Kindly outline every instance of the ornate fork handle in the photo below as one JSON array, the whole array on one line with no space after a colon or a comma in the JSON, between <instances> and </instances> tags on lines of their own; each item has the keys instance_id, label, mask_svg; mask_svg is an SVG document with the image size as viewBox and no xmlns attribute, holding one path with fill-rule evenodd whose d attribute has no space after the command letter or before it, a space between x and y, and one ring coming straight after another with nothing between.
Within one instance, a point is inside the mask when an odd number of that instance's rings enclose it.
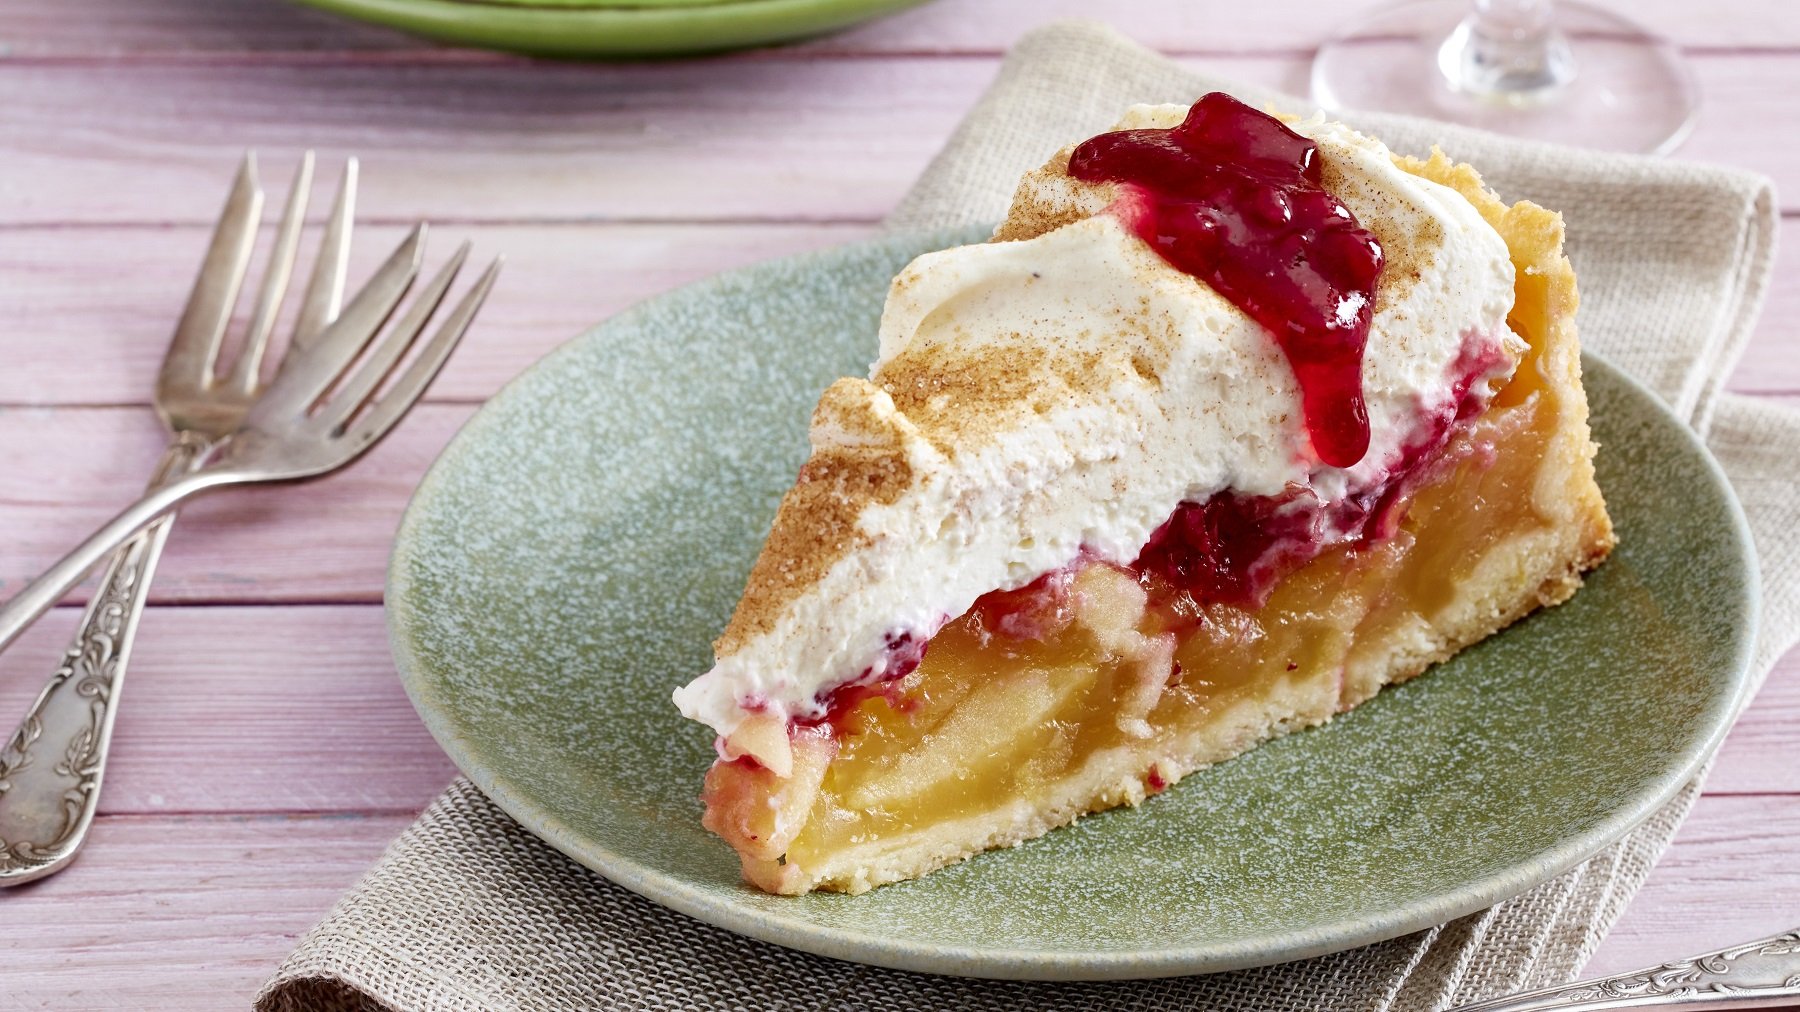
<instances>
[{"instance_id":1,"label":"ornate fork handle","mask_svg":"<svg viewBox=\"0 0 1800 1012\"><path fill-rule=\"evenodd\" d=\"M1639 971L1524 993L1458 1007L1451 1012L1541 1012L1545 1010L1597 1010L1685 1006L1719 1008L1762 1008L1800 1005L1800 928L1774 936Z\"/></svg>"},{"instance_id":2,"label":"ornate fork handle","mask_svg":"<svg viewBox=\"0 0 1800 1012\"><path fill-rule=\"evenodd\" d=\"M19 884L54 872L74 858L94 817L121 687L151 580L174 516L167 513L121 547L113 555L60 664L13 735L0 750L0 886ZM150 486L155 489L187 473L208 448L204 439L185 433L169 447Z\"/></svg>"}]
</instances>

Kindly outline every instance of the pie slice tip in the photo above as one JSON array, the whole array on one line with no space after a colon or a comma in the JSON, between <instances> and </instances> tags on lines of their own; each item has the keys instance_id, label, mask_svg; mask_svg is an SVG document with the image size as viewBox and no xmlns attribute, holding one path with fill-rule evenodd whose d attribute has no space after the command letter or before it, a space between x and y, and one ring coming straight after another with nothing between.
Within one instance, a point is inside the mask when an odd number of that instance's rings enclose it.
<instances>
[{"instance_id":1,"label":"pie slice tip","mask_svg":"<svg viewBox=\"0 0 1800 1012\"><path fill-rule=\"evenodd\" d=\"M1284 123L1218 95L1192 106L1135 106L1115 130L1065 150L1025 179L992 242L920 257L895 280L871 377L834 382L812 418L812 455L781 505L737 611L715 644L716 667L675 693L676 705L717 732L719 758L704 778L704 825L739 852L746 881L768 892L863 891L1041 835L1098 809L1139 804L1194 772L1274 737L1322 723L1539 609L1567 600L1615 541L1595 475L1575 325L1577 294L1559 215L1527 202L1505 205L1467 164L1391 156L1379 142L1321 118Z\"/></svg>"}]
</instances>

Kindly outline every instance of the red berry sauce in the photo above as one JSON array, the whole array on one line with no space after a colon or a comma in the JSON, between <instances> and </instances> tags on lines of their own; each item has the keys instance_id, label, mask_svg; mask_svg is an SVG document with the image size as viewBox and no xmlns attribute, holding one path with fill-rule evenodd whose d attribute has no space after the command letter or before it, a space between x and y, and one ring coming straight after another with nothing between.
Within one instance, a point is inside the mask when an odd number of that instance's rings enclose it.
<instances>
[{"instance_id":1,"label":"red berry sauce","mask_svg":"<svg viewBox=\"0 0 1800 1012\"><path fill-rule=\"evenodd\" d=\"M1043 575L1025 586L1013 590L990 592L979 599L971 611L976 617L983 644L993 635L1016 641L1045 641L1058 634L1074 620L1074 608L1070 591L1078 563Z\"/></svg>"},{"instance_id":2,"label":"red berry sauce","mask_svg":"<svg viewBox=\"0 0 1800 1012\"><path fill-rule=\"evenodd\" d=\"M1349 468L1364 458L1371 442L1360 372L1384 251L1345 206L1322 188L1318 147L1272 118L1218 92L1201 98L1176 128L1120 131L1096 136L1074 149L1068 171L1076 179L1120 184L1122 193L1111 210L1171 265L1202 280L1270 331L1295 371L1312 451L1323 464ZM1379 478L1328 504L1300 486L1269 497L1230 492L1179 505L1130 566L1170 625L1200 624L1205 605L1262 606L1280 579L1335 544L1366 544L1394 535L1416 490L1466 454L1451 441L1486 404L1485 380L1505 361L1495 335L1470 333L1452 370L1448 401L1422 409L1417 428ZM1092 559L1085 555L1021 588L984 594L970 611L982 635L1017 641L1047 640L1072 622L1071 580ZM918 667L931 634L897 631L888 635L885 664L817 697L821 717L795 720L795 726L835 723L859 702L878 695L903 712L913 705L899 694L898 680ZM1152 793L1167 786L1160 770L1151 768L1144 783Z\"/></svg>"},{"instance_id":3,"label":"red berry sauce","mask_svg":"<svg viewBox=\"0 0 1800 1012\"><path fill-rule=\"evenodd\" d=\"M1203 502L1183 502L1151 536L1137 558L1126 569L1144 585L1165 629L1194 628L1205 622L1204 608L1217 603L1242 608L1262 608L1281 579L1332 546L1350 544L1358 548L1395 535L1415 492L1466 458L1486 452L1481 444L1457 438L1489 402L1486 382L1508 361L1503 345L1493 335L1470 332L1451 367L1448 396L1440 405L1422 407L1417 426L1380 479L1327 503L1307 488L1294 487L1273 496L1250 496L1227 490ZM1016 589L985 593L966 614L986 644L991 637L1018 642L1051 640L1075 621L1074 578L1088 565L1107 565L1084 551L1073 562ZM896 712L909 713L917 703L900 691L899 681L922 663L933 632L892 631L886 635L883 671L865 667L857 679L820 694L815 700L819 715L793 719L794 727L840 726L844 716L865 700L883 696ZM1163 789L1161 772L1152 768L1145 781L1151 793ZM1171 684L1182 680L1179 661L1169 671Z\"/></svg>"},{"instance_id":4,"label":"red berry sauce","mask_svg":"<svg viewBox=\"0 0 1800 1012\"><path fill-rule=\"evenodd\" d=\"M1305 423L1317 457L1329 466L1350 467L1363 458L1370 440L1361 382L1361 363L1384 253L1373 234L1361 227L1346 207L1322 188L1318 147L1271 117L1219 92L1201 97L1177 128L1117 131L1096 136L1075 149L1067 170L1074 179L1122 184L1123 193L1114 208L1128 226L1171 265L1200 279L1271 332L1293 368L1301 390Z\"/></svg>"},{"instance_id":5,"label":"red berry sauce","mask_svg":"<svg viewBox=\"0 0 1800 1012\"><path fill-rule=\"evenodd\" d=\"M797 727L810 727L827 723L836 724L842 716L866 699L878 696L885 697L893 708L902 712L910 711L914 704L899 692L899 681L918 667L924 659L932 632L916 632L908 630L891 630L884 635L883 664L879 674L873 665L864 668L856 678L817 694L814 700L816 711L813 715L791 718L790 725Z\"/></svg>"},{"instance_id":6,"label":"red berry sauce","mask_svg":"<svg viewBox=\"0 0 1800 1012\"><path fill-rule=\"evenodd\" d=\"M1415 492L1478 447L1463 440L1452 453L1452 437L1484 408L1488 399L1484 381L1507 361L1502 345L1490 335L1467 334L1452 368L1449 396L1442 404L1422 412L1418 424L1385 477L1326 504L1309 490L1295 488L1274 496L1248 496L1227 490L1203 502L1184 502L1152 535L1131 567L1152 590L1184 595L1187 601L1174 603L1177 615L1191 611L1187 606L1221 603L1242 607L1261 607L1281 578L1333 545L1355 542L1366 545L1394 535Z\"/></svg>"},{"instance_id":7,"label":"red berry sauce","mask_svg":"<svg viewBox=\"0 0 1800 1012\"><path fill-rule=\"evenodd\" d=\"M1318 554L1320 519L1316 498L1304 491L1274 496L1246 496L1231 492L1222 493L1202 503L1184 502L1152 536L1131 567L1141 575L1151 573L1174 589L1187 592L1200 603L1259 604L1277 577Z\"/></svg>"}]
</instances>

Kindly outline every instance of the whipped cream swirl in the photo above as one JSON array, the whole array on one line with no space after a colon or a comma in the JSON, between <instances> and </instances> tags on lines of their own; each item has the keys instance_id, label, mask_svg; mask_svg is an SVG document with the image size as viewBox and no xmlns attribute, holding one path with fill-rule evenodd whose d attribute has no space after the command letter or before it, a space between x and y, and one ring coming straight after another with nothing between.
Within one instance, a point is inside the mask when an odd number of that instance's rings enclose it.
<instances>
[{"instance_id":1,"label":"whipped cream swirl","mask_svg":"<svg viewBox=\"0 0 1800 1012\"><path fill-rule=\"evenodd\" d=\"M716 666L673 694L683 714L728 735L752 713L798 722L823 718L834 690L895 676L917 660L919 644L989 591L1017 588L1082 556L1129 565L1177 506L1228 491L1260 497L1303 488L1326 504L1386 482L1472 381L1483 398L1510 376L1525 345L1506 328L1515 279L1506 244L1462 195L1399 169L1383 145L1338 123L1316 119L1291 126L1320 145L1327 188L1379 237L1387 254L1361 369L1371 447L1353 467L1326 466L1310 449L1294 373L1270 334L1205 284L1168 264L1109 212L1113 188L1071 180L1053 164L1027 177L1001 235L1061 221L1035 237L966 246L920 256L895 279L885 307L871 380L841 380L826 393L811 427L814 462L883 477L865 497L842 486L825 498L789 494L766 552L791 551L814 528L847 526L838 553L807 570L765 557L717 650ZM1120 126L1169 126L1187 112L1182 106L1135 107ZM1488 348L1482 376L1465 376L1471 343ZM782 584L771 575L785 571L805 577Z\"/></svg>"}]
</instances>

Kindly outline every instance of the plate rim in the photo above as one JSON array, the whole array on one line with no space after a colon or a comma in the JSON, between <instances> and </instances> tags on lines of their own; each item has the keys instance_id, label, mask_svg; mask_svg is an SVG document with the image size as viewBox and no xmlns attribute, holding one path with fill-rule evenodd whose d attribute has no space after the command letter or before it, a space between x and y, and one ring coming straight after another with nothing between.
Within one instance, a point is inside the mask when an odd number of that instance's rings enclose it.
<instances>
[{"instance_id":1,"label":"plate rim","mask_svg":"<svg viewBox=\"0 0 1800 1012\"><path fill-rule=\"evenodd\" d=\"M1179 946L1154 950L1059 950L924 943L836 927L725 901L676 876L655 870L584 839L550 809L515 791L464 742L407 643L411 607L404 562L430 499L452 459L499 414L486 408L518 393L538 370L547 370L603 328L647 311L666 298L690 297L776 263L797 267L842 256L848 250L892 246L926 250L970 231L964 228L897 233L752 264L704 278L647 298L564 341L505 384L464 425L434 461L408 501L390 557L383 602L389 641L401 682L425 726L464 776L526 829L587 869L660 905L742 936L823 956L901 970L981 978L1058 981L1139 979L1219 972L1305 959L1388 940L1484 909L1552 879L1625 836L1674 798L1716 753L1753 692L1752 666L1762 602L1760 571L1747 519L1730 481L1697 433L1649 388L1595 352L1583 350L1583 370L1605 373L1676 428L1722 496L1743 570L1746 622L1737 629L1730 693L1709 707L1709 732L1659 788L1642 793L1591 828L1505 870L1375 915L1351 915L1322 925L1225 944Z\"/></svg>"},{"instance_id":2,"label":"plate rim","mask_svg":"<svg viewBox=\"0 0 1800 1012\"><path fill-rule=\"evenodd\" d=\"M637 7L594 7L470 2L466 0L297 0L304 5L349 18L460 45L549 57L642 59L712 53L796 41L901 12L929 0L720 0ZM703 38L673 42L670 37L687 32L706 32Z\"/></svg>"}]
</instances>

